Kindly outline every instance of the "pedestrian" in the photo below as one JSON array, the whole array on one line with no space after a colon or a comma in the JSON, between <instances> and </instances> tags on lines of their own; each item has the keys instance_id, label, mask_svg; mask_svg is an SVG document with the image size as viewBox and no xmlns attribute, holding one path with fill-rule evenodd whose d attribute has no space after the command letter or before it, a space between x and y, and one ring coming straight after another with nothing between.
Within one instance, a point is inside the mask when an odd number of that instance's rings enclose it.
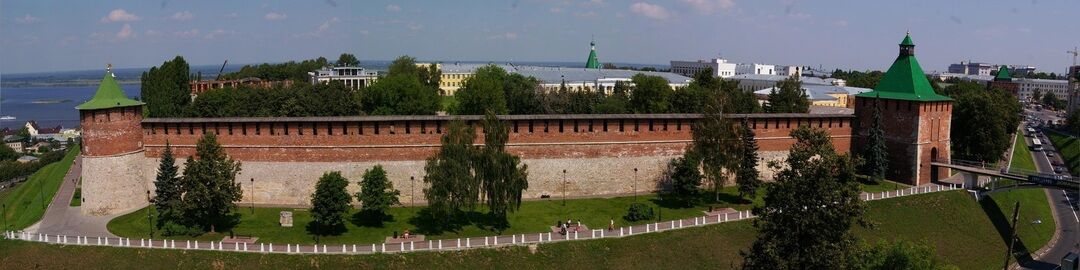
<instances>
[{"instance_id":1,"label":"pedestrian","mask_svg":"<svg viewBox=\"0 0 1080 270\"><path fill-rule=\"evenodd\" d=\"M611 231L614 229L614 222L612 218L609 222L608 230Z\"/></svg>"}]
</instances>

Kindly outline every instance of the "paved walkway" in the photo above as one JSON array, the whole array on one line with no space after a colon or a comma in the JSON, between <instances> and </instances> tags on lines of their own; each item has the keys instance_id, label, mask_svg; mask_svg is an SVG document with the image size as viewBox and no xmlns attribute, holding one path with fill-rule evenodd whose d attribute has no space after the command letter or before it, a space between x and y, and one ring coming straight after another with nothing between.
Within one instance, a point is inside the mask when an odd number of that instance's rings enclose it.
<instances>
[{"instance_id":1,"label":"paved walkway","mask_svg":"<svg viewBox=\"0 0 1080 270\"><path fill-rule=\"evenodd\" d=\"M64 178L63 182L46 211L41 221L30 226L24 231L43 234L76 235L95 237L117 237L108 232L106 225L109 220L119 215L101 216L92 216L83 214L80 207L70 207L69 203L74 193L78 180L81 175L82 156L78 156Z\"/></svg>"}]
</instances>

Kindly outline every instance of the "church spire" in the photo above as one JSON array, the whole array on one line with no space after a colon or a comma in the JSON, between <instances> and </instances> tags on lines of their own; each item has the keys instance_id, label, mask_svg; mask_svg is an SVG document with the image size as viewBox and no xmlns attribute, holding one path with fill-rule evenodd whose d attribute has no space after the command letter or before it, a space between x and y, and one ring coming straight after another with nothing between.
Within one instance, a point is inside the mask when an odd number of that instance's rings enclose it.
<instances>
[{"instance_id":1,"label":"church spire","mask_svg":"<svg viewBox=\"0 0 1080 270\"><path fill-rule=\"evenodd\" d=\"M587 69L600 69L601 65L599 61L598 60L595 48L595 41L590 41L590 53L586 62L585 67Z\"/></svg>"}]
</instances>

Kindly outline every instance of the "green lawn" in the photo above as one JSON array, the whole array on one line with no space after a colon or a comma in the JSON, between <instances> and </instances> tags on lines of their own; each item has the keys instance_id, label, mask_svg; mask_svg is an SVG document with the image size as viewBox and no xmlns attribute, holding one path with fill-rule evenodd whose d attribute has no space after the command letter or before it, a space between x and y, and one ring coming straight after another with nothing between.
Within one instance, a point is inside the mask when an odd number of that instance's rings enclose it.
<instances>
[{"instance_id":1,"label":"green lawn","mask_svg":"<svg viewBox=\"0 0 1080 270\"><path fill-rule=\"evenodd\" d=\"M1080 143L1077 138L1073 136L1069 136L1054 132L1048 132L1046 133L1054 147L1054 148L1058 150L1062 156L1062 158L1069 170L1074 175L1080 175Z\"/></svg>"},{"instance_id":2,"label":"green lawn","mask_svg":"<svg viewBox=\"0 0 1080 270\"><path fill-rule=\"evenodd\" d=\"M747 248L756 236L750 221L740 221L687 229L622 238L571 242L540 245L536 254L530 254L526 247L513 247L452 252L427 252L354 256L315 255L299 256L292 255L194 251L181 252L155 249L131 249L73 246L59 246L17 241L0 240L0 265L30 268L173 268L183 265L222 269L276 268L305 265L313 268L442 269L695 269L737 268L741 262L739 250ZM961 190L911 196L871 202L867 219L876 225L870 229L856 229L856 235L867 241L904 239L923 242L935 247L939 258L962 269L998 269L1006 245L995 229L995 225L976 201Z\"/></svg>"},{"instance_id":3,"label":"green lawn","mask_svg":"<svg viewBox=\"0 0 1080 270\"><path fill-rule=\"evenodd\" d=\"M629 222L621 218L636 198L632 197L578 199L566 200L566 206L558 199L523 202L519 211L510 214L508 218L511 226L501 234L545 232L560 220L579 220L590 228L605 228L613 218L617 226L647 223L651 221ZM347 224L347 232L336 236L323 236L319 243L381 243L384 238L408 229L414 233L427 235L428 239L436 239L494 235L499 234L486 222L483 214L473 213L473 222L456 231L437 232L429 230L429 221L417 219L417 213L423 207L394 207L389 211L394 218L381 226L365 225L368 221L354 212ZM305 227L311 220L310 212L305 209L277 208L255 208L254 215L249 208L241 206L236 212L241 215L240 223L232 230L239 235L258 236L262 242L293 243L312 243L316 240ZM728 187L721 193L721 203L701 203L693 207L684 207L660 200L653 194L639 196L636 200L654 208L663 220L701 216L710 205L718 208L731 207L740 210L749 210L752 206L749 202L738 199L736 187ZM148 237L149 231L146 208L114 219L108 225L109 231L116 235L126 237ZM293 211L294 228L283 228L278 225L279 212L285 210ZM196 238L184 237L174 237L169 239L220 239L222 234L212 235L206 234ZM698 197L703 201L712 201L716 196L712 193L703 193ZM155 233L154 238L163 237ZM487 210L477 209L481 213Z\"/></svg>"},{"instance_id":4,"label":"green lawn","mask_svg":"<svg viewBox=\"0 0 1080 270\"><path fill-rule=\"evenodd\" d=\"M70 201L69 206L76 207L81 206L81 187L76 187L76 188L73 193L73 195Z\"/></svg>"},{"instance_id":5,"label":"green lawn","mask_svg":"<svg viewBox=\"0 0 1080 270\"><path fill-rule=\"evenodd\" d=\"M14 229L23 229L40 220L44 213L46 207L57 191L80 149L78 145L72 147L62 160L45 166L30 176L27 181L19 185L9 192L0 195L0 203L3 209L3 219L7 225Z\"/></svg>"},{"instance_id":6,"label":"green lawn","mask_svg":"<svg viewBox=\"0 0 1080 270\"><path fill-rule=\"evenodd\" d=\"M1034 160L1029 148L1026 143L1026 137L1025 137L1019 133L1015 137L1012 158L1010 162L1010 168L1020 169L1030 171L1037 171Z\"/></svg>"},{"instance_id":7,"label":"green lawn","mask_svg":"<svg viewBox=\"0 0 1080 270\"><path fill-rule=\"evenodd\" d=\"M890 191L908 188L911 186L909 185L888 180L884 180L878 183L868 183L860 182L860 189L865 192L872 193L878 193L886 191Z\"/></svg>"}]
</instances>

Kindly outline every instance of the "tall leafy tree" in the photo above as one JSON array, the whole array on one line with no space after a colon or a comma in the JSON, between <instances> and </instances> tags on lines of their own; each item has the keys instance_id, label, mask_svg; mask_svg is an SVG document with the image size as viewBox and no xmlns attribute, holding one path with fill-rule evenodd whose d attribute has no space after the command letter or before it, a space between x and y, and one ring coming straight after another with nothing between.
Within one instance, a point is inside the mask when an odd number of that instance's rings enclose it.
<instances>
[{"instance_id":1,"label":"tall leafy tree","mask_svg":"<svg viewBox=\"0 0 1080 270\"><path fill-rule=\"evenodd\" d=\"M175 159L172 152L171 144L166 141L166 147L162 153L157 174L154 182L155 188L155 192L154 205L158 215L156 227L160 229L169 226L171 228L164 232L170 235L184 233L173 229L174 226L182 226L187 223L183 220L184 210L183 198L184 192L180 177L178 177L178 168L175 163Z\"/></svg>"},{"instance_id":2,"label":"tall leafy tree","mask_svg":"<svg viewBox=\"0 0 1080 270\"><path fill-rule=\"evenodd\" d=\"M665 113L669 112L670 103L669 98L672 91L666 79L662 77L645 75L640 73L632 76L631 81L634 85L633 89L630 94L629 104L630 110L636 113Z\"/></svg>"},{"instance_id":3,"label":"tall leafy tree","mask_svg":"<svg viewBox=\"0 0 1080 270\"><path fill-rule=\"evenodd\" d=\"M738 169L736 171L736 183L739 192L739 196L743 198L752 198L756 197L756 193L763 183L760 177L757 167L759 159L757 151L759 149L756 141L754 132L749 126L746 119L740 122L739 133L740 147L738 148L740 153Z\"/></svg>"},{"instance_id":4,"label":"tall leafy tree","mask_svg":"<svg viewBox=\"0 0 1080 270\"><path fill-rule=\"evenodd\" d=\"M144 117L179 117L190 100L190 73L188 64L182 56L177 56L173 59L165 62L159 67L152 67L149 71L142 73L141 80L140 97L145 102Z\"/></svg>"},{"instance_id":5,"label":"tall leafy tree","mask_svg":"<svg viewBox=\"0 0 1080 270\"><path fill-rule=\"evenodd\" d=\"M347 53L342 53L339 57L337 61L334 63L338 66L343 66L356 67L360 66L360 62L354 55Z\"/></svg>"},{"instance_id":6,"label":"tall leafy tree","mask_svg":"<svg viewBox=\"0 0 1080 270\"><path fill-rule=\"evenodd\" d=\"M938 260L933 246L901 240L893 242L886 242L882 241L870 246L864 248L860 257L856 263L851 269L914 269L937 270L958 269L958 268Z\"/></svg>"},{"instance_id":7,"label":"tall leafy tree","mask_svg":"<svg viewBox=\"0 0 1080 270\"><path fill-rule=\"evenodd\" d=\"M996 161L1007 150L1012 140L1011 134L1020 123L1022 108L1018 100L1006 91L994 87L988 91L981 84L969 82L962 82L945 87L944 92L954 100L953 104L951 133L952 145L952 153L956 158L980 161Z\"/></svg>"},{"instance_id":8,"label":"tall leafy tree","mask_svg":"<svg viewBox=\"0 0 1080 270\"><path fill-rule=\"evenodd\" d=\"M503 225L508 225L506 217L509 212L513 212L520 208L522 194L528 187L528 178L527 166L520 163L520 158L505 151L505 146L508 140L509 130L506 123L498 119L490 110L485 116L484 127L484 133L485 146L478 154L475 162L476 174L482 184L482 188L485 196L487 205L493 216Z\"/></svg>"},{"instance_id":9,"label":"tall leafy tree","mask_svg":"<svg viewBox=\"0 0 1080 270\"><path fill-rule=\"evenodd\" d=\"M493 111L497 114L506 114L508 111L505 86L508 75L506 71L502 68L494 65L486 65L475 70L474 74L466 80L464 86L455 92L455 96L459 103L458 110L455 114L464 115L480 115L484 114L489 110Z\"/></svg>"},{"instance_id":10,"label":"tall leafy tree","mask_svg":"<svg viewBox=\"0 0 1080 270\"><path fill-rule=\"evenodd\" d=\"M1080 136L1080 110L1074 110L1069 113L1066 119L1066 126L1067 130L1075 136Z\"/></svg>"},{"instance_id":11,"label":"tall leafy tree","mask_svg":"<svg viewBox=\"0 0 1080 270\"><path fill-rule=\"evenodd\" d=\"M373 115L433 115L440 109L439 97L436 90L425 86L413 75L392 75L381 79L373 84L361 90L360 106L365 113Z\"/></svg>"},{"instance_id":12,"label":"tall leafy tree","mask_svg":"<svg viewBox=\"0 0 1080 270\"><path fill-rule=\"evenodd\" d=\"M721 190L728 181L731 173L738 169L738 152L730 150L739 148L738 134L734 124L725 117L724 106L725 101L722 96L712 95L706 104L702 119L695 124L692 134L692 150L701 156L701 165L705 178L711 185L718 202Z\"/></svg>"},{"instance_id":13,"label":"tall leafy tree","mask_svg":"<svg viewBox=\"0 0 1080 270\"><path fill-rule=\"evenodd\" d=\"M778 82L773 90L768 96L768 103L765 110L771 113L808 113L810 104L806 94L801 87L801 82L798 78L792 77Z\"/></svg>"},{"instance_id":14,"label":"tall leafy tree","mask_svg":"<svg viewBox=\"0 0 1080 270\"><path fill-rule=\"evenodd\" d=\"M461 121L452 121L448 126L441 140L441 147L437 153L426 160L424 182L430 186L424 189L424 194L428 204L427 210L433 218L441 224L447 224L464 209L471 209L475 207L482 184L475 177L472 166L475 150L472 144L476 137L474 128L466 125Z\"/></svg>"},{"instance_id":15,"label":"tall leafy tree","mask_svg":"<svg viewBox=\"0 0 1080 270\"><path fill-rule=\"evenodd\" d=\"M675 158L669 163L671 191L671 195L678 201L688 206L692 204L698 193L702 181L702 177L699 170L700 158L694 151L688 149L683 157Z\"/></svg>"},{"instance_id":16,"label":"tall leafy tree","mask_svg":"<svg viewBox=\"0 0 1080 270\"><path fill-rule=\"evenodd\" d=\"M0 161L13 160L17 159L20 155L13 149L6 144L0 144Z\"/></svg>"},{"instance_id":17,"label":"tall leafy tree","mask_svg":"<svg viewBox=\"0 0 1080 270\"><path fill-rule=\"evenodd\" d=\"M758 231L757 238L749 249L743 252L743 269L848 269L854 267L850 264L857 258L858 250L856 239L851 230L853 226L866 224L862 217L867 207L859 197L859 188L855 178L855 163L849 156L835 153L826 132L803 126L790 133L797 141L792 147L785 167L776 175L775 182L767 183L763 206L754 207L753 212L760 217L753 222Z\"/></svg>"},{"instance_id":18,"label":"tall leafy tree","mask_svg":"<svg viewBox=\"0 0 1080 270\"><path fill-rule=\"evenodd\" d=\"M392 182L388 180L386 172L381 165L375 165L372 169L366 170L360 183L361 187L360 191L356 195L357 199L361 204L361 210L371 218L375 218L377 222L381 222L383 218L387 216L386 212L391 206L400 204L399 197L400 192L393 188Z\"/></svg>"},{"instance_id":19,"label":"tall leafy tree","mask_svg":"<svg viewBox=\"0 0 1080 270\"><path fill-rule=\"evenodd\" d=\"M540 103L540 97L539 96L543 94L540 89L539 80L533 77L527 77L516 73L508 75L504 86L506 103L509 114L539 114L543 113L543 108Z\"/></svg>"},{"instance_id":20,"label":"tall leafy tree","mask_svg":"<svg viewBox=\"0 0 1080 270\"><path fill-rule=\"evenodd\" d=\"M185 206L185 218L204 230L209 229L212 233L217 225L224 224L231 220L226 220L236 207L235 202L242 200L242 190L239 182L235 179L241 168L241 163L228 157L216 139L214 133L208 133L200 138L196 146L196 156L188 158L184 169L182 185L184 189L183 202Z\"/></svg>"},{"instance_id":21,"label":"tall leafy tree","mask_svg":"<svg viewBox=\"0 0 1080 270\"><path fill-rule=\"evenodd\" d=\"M340 172L335 171L325 173L319 178L314 192L311 197L311 201L312 207L311 211L312 219L317 234L332 234L343 231L345 218L350 208L351 197L346 190L348 184L348 180L342 176Z\"/></svg>"}]
</instances>

